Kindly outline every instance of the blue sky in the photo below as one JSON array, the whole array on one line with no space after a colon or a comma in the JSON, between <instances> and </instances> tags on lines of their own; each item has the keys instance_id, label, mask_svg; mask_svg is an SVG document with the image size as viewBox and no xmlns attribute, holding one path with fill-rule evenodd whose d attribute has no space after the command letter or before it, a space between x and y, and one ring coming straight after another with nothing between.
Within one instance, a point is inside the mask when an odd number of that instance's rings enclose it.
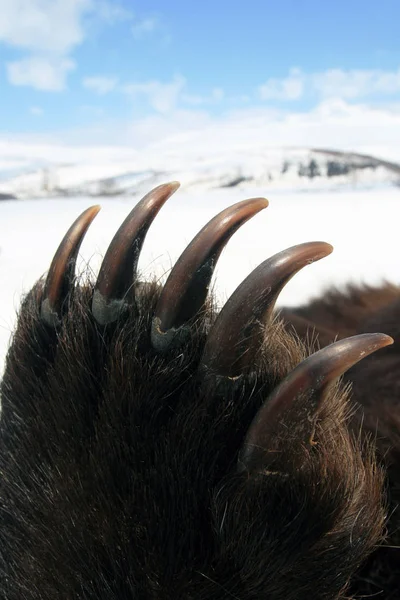
<instances>
[{"instance_id":1,"label":"blue sky","mask_svg":"<svg viewBox=\"0 0 400 600\"><path fill-rule=\"evenodd\" d=\"M400 112L400 0L338 0L334 2L310 0L221 0L194 2L183 0L130 1L100 0L0 0L0 133L11 135L44 136L62 132L66 139L79 136L104 143L115 143L117 130L122 140L132 124L158 126L168 132L170 123L180 123L180 129L191 124L221 119L238 112L267 111L271 114L305 114L330 101L340 101L347 106L359 105Z\"/></svg>"}]
</instances>

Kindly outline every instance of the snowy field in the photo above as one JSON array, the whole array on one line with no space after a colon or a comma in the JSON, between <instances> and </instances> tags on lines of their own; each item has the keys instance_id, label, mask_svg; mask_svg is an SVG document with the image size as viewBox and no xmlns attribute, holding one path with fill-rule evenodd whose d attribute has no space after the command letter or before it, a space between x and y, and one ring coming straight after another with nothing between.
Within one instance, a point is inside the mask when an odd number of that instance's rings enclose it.
<instances>
[{"instance_id":1,"label":"snowy field","mask_svg":"<svg viewBox=\"0 0 400 600\"><path fill-rule=\"evenodd\" d=\"M331 284L342 284L348 281L378 283L385 278L397 283L400 279L399 248L400 188L387 188L378 190L312 193L275 191L269 196L270 206L247 223L232 237L219 262L214 286L220 300L224 300L250 271L264 259L285 248L304 241L321 240L332 243L335 249L332 255L305 269L290 282L280 297L279 305L294 305L303 303ZM21 297L48 268L55 250L68 227L81 211L95 203L92 198L81 198L11 201L0 201L0 373L3 367L4 359ZM198 192L178 190L162 209L149 231L139 265L144 277L164 276L185 246L202 226L219 211L239 200L265 194L265 190L250 187L247 191L235 189ZM114 233L135 202L132 198L100 198L102 210L93 223L82 245L79 270L88 265L96 272L103 254Z\"/></svg>"}]
</instances>

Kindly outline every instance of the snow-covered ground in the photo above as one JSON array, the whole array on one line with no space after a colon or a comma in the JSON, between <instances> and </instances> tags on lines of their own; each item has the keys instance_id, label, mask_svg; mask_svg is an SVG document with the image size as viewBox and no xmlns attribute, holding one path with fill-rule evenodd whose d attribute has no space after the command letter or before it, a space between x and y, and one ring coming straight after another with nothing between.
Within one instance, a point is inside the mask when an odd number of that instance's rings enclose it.
<instances>
[{"instance_id":1,"label":"snow-covered ground","mask_svg":"<svg viewBox=\"0 0 400 600\"><path fill-rule=\"evenodd\" d=\"M271 205L242 227L229 243L218 264L215 289L222 302L255 266L270 255L292 245L306 241L323 240L332 243L336 249L332 255L306 268L289 283L280 298L280 305L293 305L302 303L319 293L328 285L341 284L347 281L377 283L386 278L395 282L400 281L398 224L400 216L400 188L393 187L384 189L315 193L275 191L267 196ZM35 280L47 270L55 250L66 230L79 213L94 202L92 197L0 202L0 373L22 292L28 290ZM250 197L265 195L266 189L258 189L251 185L248 189L238 188L203 191L178 190L162 209L149 231L139 265L145 277L166 274L176 258L202 225L218 212L234 202ZM102 210L93 223L82 245L80 270L90 262L90 267L97 271L101 257L117 228L136 201L127 197L100 198Z\"/></svg>"},{"instance_id":2,"label":"snow-covered ground","mask_svg":"<svg viewBox=\"0 0 400 600\"><path fill-rule=\"evenodd\" d=\"M314 149L307 147L271 147L260 141L256 143L239 141L222 149L214 141L205 147L199 139L190 137L154 145L141 152L128 147L111 149L86 147L85 151L58 147L30 148L11 144L7 152L0 139L0 194L12 194L20 198L31 198L86 195L95 196L137 195L167 179L180 180L186 189L195 193L199 191L238 186L241 190L260 187L267 191L323 191L337 189L362 189L400 185L400 154L394 160L383 159L378 149L371 155L325 149Z\"/></svg>"}]
</instances>

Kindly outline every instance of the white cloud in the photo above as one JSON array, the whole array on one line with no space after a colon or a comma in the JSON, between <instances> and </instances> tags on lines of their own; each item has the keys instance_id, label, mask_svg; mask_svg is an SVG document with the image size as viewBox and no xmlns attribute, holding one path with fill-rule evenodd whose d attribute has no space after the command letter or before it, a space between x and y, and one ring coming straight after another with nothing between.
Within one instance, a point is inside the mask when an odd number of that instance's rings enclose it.
<instances>
[{"instance_id":1,"label":"white cloud","mask_svg":"<svg viewBox=\"0 0 400 600\"><path fill-rule=\"evenodd\" d=\"M143 95L147 97L151 107L160 113L167 113L174 109L177 104L182 92L186 85L186 81L184 77L177 74L170 83L164 83L157 81L151 81L140 83L133 83L123 86L122 90L133 99L137 98L138 96Z\"/></svg>"},{"instance_id":2,"label":"white cloud","mask_svg":"<svg viewBox=\"0 0 400 600\"><path fill-rule=\"evenodd\" d=\"M0 42L12 47L26 52L26 56L7 65L7 70L10 82L15 85L28 85L41 90L56 91L64 89L67 74L75 67L70 55L84 40L91 22L95 21L108 24L132 18L132 14L123 7L110 0L0 0Z\"/></svg>"},{"instance_id":3,"label":"white cloud","mask_svg":"<svg viewBox=\"0 0 400 600\"><path fill-rule=\"evenodd\" d=\"M180 110L166 115L157 115L132 122L126 129L125 143L134 143L136 148L140 145L147 146L152 142L151 150L156 169L167 158L168 153L172 156L180 157L184 160L197 157L210 158L216 155L225 160L230 156L262 155L262 148L288 146L329 148L356 151L374 154L400 162L400 154L398 141L400 137L400 109L396 113L359 104L350 104L346 101L333 99L324 101L309 111L288 112L280 110L260 109L244 109L226 113L221 117L211 117L206 111L186 111L184 119Z\"/></svg>"},{"instance_id":4,"label":"white cloud","mask_svg":"<svg viewBox=\"0 0 400 600\"><path fill-rule=\"evenodd\" d=\"M7 72L10 83L17 86L31 86L39 90L48 91L60 91L64 89L67 74L75 68L74 62L67 58L56 58L52 59L44 57L33 57L17 61L7 63Z\"/></svg>"},{"instance_id":5,"label":"white cloud","mask_svg":"<svg viewBox=\"0 0 400 600\"><path fill-rule=\"evenodd\" d=\"M374 94L392 94L400 92L400 68L396 71L370 70L354 70L332 69L325 72L314 74L311 78L313 87L321 96L326 97L356 98L365 97Z\"/></svg>"},{"instance_id":6,"label":"white cloud","mask_svg":"<svg viewBox=\"0 0 400 600\"><path fill-rule=\"evenodd\" d=\"M270 79L258 88L259 96L264 100L298 100L307 93L316 94L321 98L336 98L349 99L364 98L374 95L383 95L400 94L400 69L392 71L354 69L356 70L346 70L338 68L314 73L305 73L298 69L290 69L288 77Z\"/></svg>"},{"instance_id":7,"label":"white cloud","mask_svg":"<svg viewBox=\"0 0 400 600\"><path fill-rule=\"evenodd\" d=\"M264 84L259 87L259 94L262 100L297 100L303 95L304 89L304 76L299 69L294 68L290 70L288 77L282 78L283 79L273 78L268 79Z\"/></svg>"},{"instance_id":8,"label":"white cloud","mask_svg":"<svg viewBox=\"0 0 400 600\"><path fill-rule=\"evenodd\" d=\"M93 91L101 95L103 95L111 91L116 87L118 80L115 78L103 76L95 76L93 77L88 77L83 79L82 84L85 88Z\"/></svg>"},{"instance_id":9,"label":"white cloud","mask_svg":"<svg viewBox=\"0 0 400 600\"><path fill-rule=\"evenodd\" d=\"M103 151L104 159L108 160L119 146L140 151L140 156L150 156L149 160L154 168L164 168L167 160L174 164L187 159L206 160L216 155L223 161L234 155L239 160L244 156L261 156L265 148L286 146L315 147L358 151L400 162L399 146L400 132L400 109L373 108L367 105L351 103L344 100L328 99L308 111L284 111L267 107L249 108L226 112L222 116L214 117L204 110L188 110L176 109L164 114L160 113L139 119L102 119L84 129L68 129L56 131L46 140L67 149L69 143L77 146L96 145L96 152ZM9 134L3 142L10 153ZM89 156L83 149L82 156ZM49 156L54 157L49 149ZM30 142L38 141L37 137Z\"/></svg>"},{"instance_id":10,"label":"white cloud","mask_svg":"<svg viewBox=\"0 0 400 600\"><path fill-rule=\"evenodd\" d=\"M44 112L42 108L35 106L31 106L33 107L30 107L29 111L32 115L39 116L43 115Z\"/></svg>"},{"instance_id":11,"label":"white cloud","mask_svg":"<svg viewBox=\"0 0 400 600\"><path fill-rule=\"evenodd\" d=\"M0 15L0 41L14 47L24 49L36 53L51 52L60 55L66 54L75 46L81 43L84 37L82 22L83 16L93 8L93 0L2 0Z\"/></svg>"}]
</instances>

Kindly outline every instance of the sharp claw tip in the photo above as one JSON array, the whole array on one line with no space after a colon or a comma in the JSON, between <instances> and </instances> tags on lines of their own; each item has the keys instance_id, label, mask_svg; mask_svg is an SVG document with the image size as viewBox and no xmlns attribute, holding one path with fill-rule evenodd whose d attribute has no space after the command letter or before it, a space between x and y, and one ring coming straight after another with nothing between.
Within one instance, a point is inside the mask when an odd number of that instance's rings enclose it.
<instances>
[{"instance_id":1,"label":"sharp claw tip","mask_svg":"<svg viewBox=\"0 0 400 600\"><path fill-rule=\"evenodd\" d=\"M101 205L93 205L85 210L82 214L81 217L86 217L86 219L85 220L90 222L94 219L101 209Z\"/></svg>"},{"instance_id":2,"label":"sharp claw tip","mask_svg":"<svg viewBox=\"0 0 400 600\"><path fill-rule=\"evenodd\" d=\"M172 193L176 191L181 185L181 183L180 182L175 180L176 181L172 181L164 185L167 187L169 187Z\"/></svg>"},{"instance_id":3,"label":"sharp claw tip","mask_svg":"<svg viewBox=\"0 0 400 600\"><path fill-rule=\"evenodd\" d=\"M380 333L376 333L378 334L374 334L378 337L378 343L381 348L394 344L394 339L390 336L386 334Z\"/></svg>"},{"instance_id":4,"label":"sharp claw tip","mask_svg":"<svg viewBox=\"0 0 400 600\"><path fill-rule=\"evenodd\" d=\"M257 197L250 200L258 204L261 208L261 210L269 206L269 200L264 197Z\"/></svg>"},{"instance_id":5,"label":"sharp claw tip","mask_svg":"<svg viewBox=\"0 0 400 600\"><path fill-rule=\"evenodd\" d=\"M320 242L321 246L321 254L324 258L325 257L329 255L333 252L334 248L332 245L326 242Z\"/></svg>"}]
</instances>

